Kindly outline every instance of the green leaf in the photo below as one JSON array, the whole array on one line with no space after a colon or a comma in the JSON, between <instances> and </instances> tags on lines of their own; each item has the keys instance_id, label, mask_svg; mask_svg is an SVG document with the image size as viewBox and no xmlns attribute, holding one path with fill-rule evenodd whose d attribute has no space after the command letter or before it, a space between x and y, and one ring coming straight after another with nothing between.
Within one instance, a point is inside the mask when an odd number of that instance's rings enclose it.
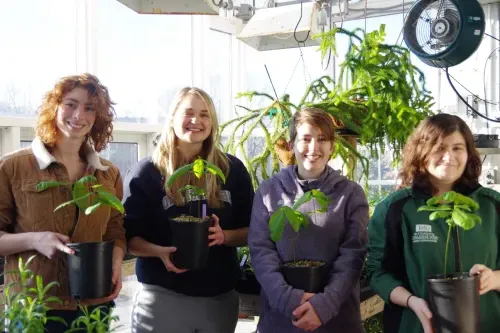
<instances>
[{"instance_id":1,"label":"green leaf","mask_svg":"<svg viewBox=\"0 0 500 333\"><path fill-rule=\"evenodd\" d=\"M318 212L326 212L328 207L329 201L330 201L328 197L322 192L320 190L314 189L310 192L312 192L312 197L315 198L317 202L320 207L321 208L316 211Z\"/></svg>"},{"instance_id":2,"label":"green leaf","mask_svg":"<svg viewBox=\"0 0 500 333\"><path fill-rule=\"evenodd\" d=\"M56 286L59 286L59 283L55 281L52 281L50 282L44 287L43 292L43 296L45 296L50 289Z\"/></svg>"},{"instance_id":3,"label":"green leaf","mask_svg":"<svg viewBox=\"0 0 500 333\"><path fill-rule=\"evenodd\" d=\"M199 158L195 160L193 164L193 171L194 175L198 178L201 178L205 172L205 160Z\"/></svg>"},{"instance_id":4,"label":"green leaf","mask_svg":"<svg viewBox=\"0 0 500 333\"><path fill-rule=\"evenodd\" d=\"M186 185L178 190L178 192L191 192L195 195L197 196L201 196L205 195L205 190L196 186L190 185Z\"/></svg>"},{"instance_id":5,"label":"green leaf","mask_svg":"<svg viewBox=\"0 0 500 333\"><path fill-rule=\"evenodd\" d=\"M63 305L61 304L63 304L62 300L57 297L53 296L46 298L45 301L47 303L55 303Z\"/></svg>"},{"instance_id":6,"label":"green leaf","mask_svg":"<svg viewBox=\"0 0 500 333\"><path fill-rule=\"evenodd\" d=\"M450 205L444 204L440 206L434 206L426 205L419 207L417 211L419 212L422 211L452 211L453 209Z\"/></svg>"},{"instance_id":7,"label":"green leaf","mask_svg":"<svg viewBox=\"0 0 500 333\"><path fill-rule=\"evenodd\" d=\"M68 205L73 204L77 204L78 206L77 202L82 202L82 200L83 200L91 195L93 193L86 193L85 195L81 197L77 197L77 198L63 203L57 206L54 210L54 212L55 212L61 208L62 208Z\"/></svg>"},{"instance_id":8,"label":"green leaf","mask_svg":"<svg viewBox=\"0 0 500 333\"><path fill-rule=\"evenodd\" d=\"M191 171L194 165L194 163L192 163L190 164L184 165L184 166L177 169L173 172L170 176L167 181L167 187L169 187L170 188L175 181L180 177L187 173L187 172Z\"/></svg>"},{"instance_id":9,"label":"green leaf","mask_svg":"<svg viewBox=\"0 0 500 333\"><path fill-rule=\"evenodd\" d=\"M273 213L269 221L269 227L271 238L275 243L279 241L281 238L284 230L285 216L284 205L277 210Z\"/></svg>"},{"instance_id":10,"label":"green leaf","mask_svg":"<svg viewBox=\"0 0 500 333\"><path fill-rule=\"evenodd\" d=\"M74 184L73 189L73 199L75 200L75 204L84 212L88 207L94 203L88 199L87 193L93 193L88 189L86 184L91 183L97 183L97 178L92 175L88 175L81 178ZM99 184L96 186L100 186Z\"/></svg>"},{"instance_id":11,"label":"green leaf","mask_svg":"<svg viewBox=\"0 0 500 333\"><path fill-rule=\"evenodd\" d=\"M89 215L96 211L102 204L99 200L98 202L87 208L84 213L86 214L84 215Z\"/></svg>"},{"instance_id":12,"label":"green leaf","mask_svg":"<svg viewBox=\"0 0 500 333\"><path fill-rule=\"evenodd\" d=\"M295 210L299 208L300 206L309 201L312 199L312 191L307 191L297 200L295 202L292 206L292 209Z\"/></svg>"},{"instance_id":13,"label":"green leaf","mask_svg":"<svg viewBox=\"0 0 500 333\"><path fill-rule=\"evenodd\" d=\"M447 219L450 215L451 217L451 212L447 211L433 211L435 212L431 213L429 218L432 222L433 221L439 218Z\"/></svg>"},{"instance_id":14,"label":"green leaf","mask_svg":"<svg viewBox=\"0 0 500 333\"><path fill-rule=\"evenodd\" d=\"M93 182L97 182L97 178L95 176L91 175L87 175L79 179L76 183L80 184L84 184Z\"/></svg>"},{"instance_id":15,"label":"green leaf","mask_svg":"<svg viewBox=\"0 0 500 333\"><path fill-rule=\"evenodd\" d=\"M211 173L219 177L223 182L224 183L226 182L226 178L224 174L220 168L213 164L207 161L205 161L206 167L207 170Z\"/></svg>"},{"instance_id":16,"label":"green leaf","mask_svg":"<svg viewBox=\"0 0 500 333\"><path fill-rule=\"evenodd\" d=\"M49 188L63 186L71 185L72 184L67 182L53 181L40 181L36 186L36 190L42 192L40 191L44 191Z\"/></svg>"},{"instance_id":17,"label":"green leaf","mask_svg":"<svg viewBox=\"0 0 500 333\"><path fill-rule=\"evenodd\" d=\"M64 324L66 326L68 326L67 323L63 318L55 316L48 316L46 319L46 321L58 322Z\"/></svg>"},{"instance_id":18,"label":"green leaf","mask_svg":"<svg viewBox=\"0 0 500 333\"><path fill-rule=\"evenodd\" d=\"M42 296L43 290L43 280L42 276L38 275L36 277L37 293L40 296Z\"/></svg>"},{"instance_id":19,"label":"green leaf","mask_svg":"<svg viewBox=\"0 0 500 333\"><path fill-rule=\"evenodd\" d=\"M283 208L286 218L294 231L297 232L301 229L300 228L303 224L304 219L307 220L305 216L298 212L293 210L289 207L285 206L283 206ZM295 214L298 213L300 214Z\"/></svg>"},{"instance_id":20,"label":"green leaf","mask_svg":"<svg viewBox=\"0 0 500 333\"><path fill-rule=\"evenodd\" d=\"M452 219L454 224L464 229L464 230L468 230L472 229L475 225L475 221L470 215L459 209L455 209L452 214Z\"/></svg>"},{"instance_id":21,"label":"green leaf","mask_svg":"<svg viewBox=\"0 0 500 333\"><path fill-rule=\"evenodd\" d=\"M124 212L124 207L121 201L113 194L102 189L103 188L98 188L97 190L98 196L98 200L101 203L111 206L113 208L123 214Z\"/></svg>"}]
</instances>

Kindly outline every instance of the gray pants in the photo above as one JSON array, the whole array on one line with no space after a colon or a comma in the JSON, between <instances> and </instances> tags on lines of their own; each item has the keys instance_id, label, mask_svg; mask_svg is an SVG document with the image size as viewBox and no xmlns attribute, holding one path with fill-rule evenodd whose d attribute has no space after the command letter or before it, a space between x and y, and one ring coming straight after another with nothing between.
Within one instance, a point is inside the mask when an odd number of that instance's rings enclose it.
<instances>
[{"instance_id":1,"label":"gray pants","mask_svg":"<svg viewBox=\"0 0 500 333\"><path fill-rule=\"evenodd\" d=\"M215 297L193 297L180 294L155 285L140 284L135 294L132 315L132 333L156 332L167 333L234 333L238 319L239 305L238 295L234 290Z\"/></svg>"}]
</instances>

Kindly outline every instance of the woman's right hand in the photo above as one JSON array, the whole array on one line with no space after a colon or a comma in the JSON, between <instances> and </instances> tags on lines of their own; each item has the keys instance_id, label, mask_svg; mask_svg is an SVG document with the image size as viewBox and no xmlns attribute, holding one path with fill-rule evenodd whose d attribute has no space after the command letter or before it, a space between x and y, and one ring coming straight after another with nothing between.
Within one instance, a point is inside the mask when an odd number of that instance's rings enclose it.
<instances>
[{"instance_id":1,"label":"woman's right hand","mask_svg":"<svg viewBox=\"0 0 500 333\"><path fill-rule=\"evenodd\" d=\"M42 254L50 259L53 259L59 251L69 254L73 254L76 252L64 244L70 243L70 238L67 236L59 233L51 232L34 232L33 246L35 250Z\"/></svg>"},{"instance_id":2,"label":"woman's right hand","mask_svg":"<svg viewBox=\"0 0 500 333\"><path fill-rule=\"evenodd\" d=\"M176 247L162 247L159 257L163 262L167 270L171 272L177 273L177 274L186 272L188 270L186 269L181 269L176 267L173 263L171 259L171 254L176 251Z\"/></svg>"},{"instance_id":3,"label":"woman's right hand","mask_svg":"<svg viewBox=\"0 0 500 333\"><path fill-rule=\"evenodd\" d=\"M416 314L421 323L425 333L433 333L434 331L432 325L432 314L428 306L427 302L423 299L412 295L408 301L408 305L411 310Z\"/></svg>"}]
</instances>

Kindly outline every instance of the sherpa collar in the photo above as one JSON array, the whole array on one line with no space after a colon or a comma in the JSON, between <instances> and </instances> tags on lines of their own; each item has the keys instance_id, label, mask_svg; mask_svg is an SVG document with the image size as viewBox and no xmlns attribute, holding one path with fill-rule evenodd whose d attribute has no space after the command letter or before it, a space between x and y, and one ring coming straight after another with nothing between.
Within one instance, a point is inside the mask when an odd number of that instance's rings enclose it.
<instances>
[{"instance_id":1,"label":"sherpa collar","mask_svg":"<svg viewBox=\"0 0 500 333\"><path fill-rule=\"evenodd\" d=\"M57 161L55 157L51 154L49 152L39 137L36 137L33 141L31 146L35 157L41 170L45 169L52 163ZM85 143L83 147L83 152L89 167L103 171L109 170L107 169L110 167L102 165L102 164L98 155L88 143Z\"/></svg>"}]
</instances>

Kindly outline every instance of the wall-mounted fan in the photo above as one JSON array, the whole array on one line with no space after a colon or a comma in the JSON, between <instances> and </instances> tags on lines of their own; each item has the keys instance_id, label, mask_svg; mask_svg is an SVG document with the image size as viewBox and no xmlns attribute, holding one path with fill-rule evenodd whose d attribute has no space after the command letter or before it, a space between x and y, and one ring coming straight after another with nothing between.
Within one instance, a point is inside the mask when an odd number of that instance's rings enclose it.
<instances>
[{"instance_id":1,"label":"wall-mounted fan","mask_svg":"<svg viewBox=\"0 0 500 333\"><path fill-rule=\"evenodd\" d=\"M404 40L409 49L425 64L436 67L447 68L461 63L473 54L481 43L485 27L485 14L478 0L420 0L413 5L409 11L404 26Z\"/></svg>"}]
</instances>

